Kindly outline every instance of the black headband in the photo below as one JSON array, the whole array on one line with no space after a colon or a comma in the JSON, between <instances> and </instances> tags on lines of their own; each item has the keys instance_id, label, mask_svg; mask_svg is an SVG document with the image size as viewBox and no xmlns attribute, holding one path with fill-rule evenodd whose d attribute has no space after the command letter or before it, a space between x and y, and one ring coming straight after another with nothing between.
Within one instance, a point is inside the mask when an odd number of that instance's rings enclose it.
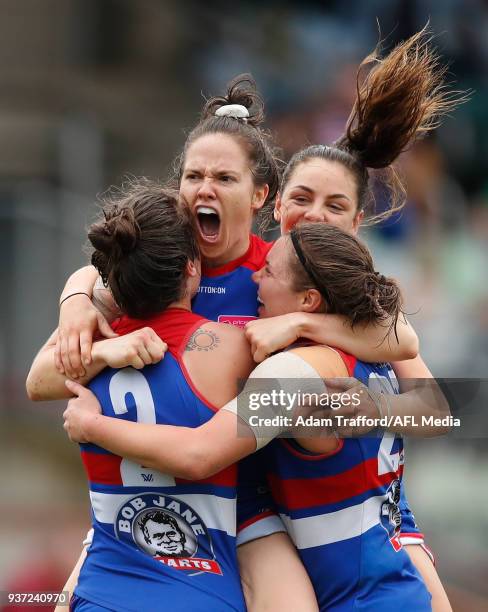
<instances>
[{"instance_id":1,"label":"black headband","mask_svg":"<svg viewBox=\"0 0 488 612\"><path fill-rule=\"evenodd\" d=\"M322 283L320 277L317 276L305 257L298 238L297 232L293 229L290 233L290 237L294 248L300 262L305 271L313 282L315 283L317 289L321 294L327 302L327 306L331 307L331 299L329 293Z\"/></svg>"}]
</instances>

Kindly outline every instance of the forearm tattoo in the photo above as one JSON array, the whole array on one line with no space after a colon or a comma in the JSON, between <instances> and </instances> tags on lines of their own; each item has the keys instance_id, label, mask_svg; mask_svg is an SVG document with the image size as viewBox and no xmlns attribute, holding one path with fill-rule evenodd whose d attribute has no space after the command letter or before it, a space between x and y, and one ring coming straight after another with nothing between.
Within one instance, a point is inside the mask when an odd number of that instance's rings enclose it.
<instances>
[{"instance_id":1,"label":"forearm tattoo","mask_svg":"<svg viewBox=\"0 0 488 612\"><path fill-rule=\"evenodd\" d=\"M190 351L194 350L203 351L208 351L212 350L217 347L220 341L219 337L212 331L199 329L193 333L188 342L185 348L185 351Z\"/></svg>"}]
</instances>

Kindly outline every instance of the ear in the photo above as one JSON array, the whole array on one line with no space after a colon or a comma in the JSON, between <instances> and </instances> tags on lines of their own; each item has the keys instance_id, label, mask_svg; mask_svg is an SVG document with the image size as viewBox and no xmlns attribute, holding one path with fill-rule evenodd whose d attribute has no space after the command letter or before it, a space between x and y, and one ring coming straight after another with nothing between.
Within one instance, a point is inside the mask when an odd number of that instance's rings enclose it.
<instances>
[{"instance_id":1,"label":"ear","mask_svg":"<svg viewBox=\"0 0 488 612\"><path fill-rule=\"evenodd\" d=\"M186 266L186 275L191 278L192 277L196 277L200 272L200 263L198 260L194 261L188 260Z\"/></svg>"},{"instance_id":2,"label":"ear","mask_svg":"<svg viewBox=\"0 0 488 612\"><path fill-rule=\"evenodd\" d=\"M269 184L263 184L265 185L255 187L252 199L251 209L258 210L262 208L264 204L269 193Z\"/></svg>"},{"instance_id":3,"label":"ear","mask_svg":"<svg viewBox=\"0 0 488 612\"><path fill-rule=\"evenodd\" d=\"M282 204L281 199L281 195L278 191L277 197L276 195L275 205L273 213L274 218L277 223L281 223L281 212Z\"/></svg>"},{"instance_id":4,"label":"ear","mask_svg":"<svg viewBox=\"0 0 488 612\"><path fill-rule=\"evenodd\" d=\"M353 221L352 230L351 234L352 233L353 235L357 235L360 226L364 218L364 210L363 210L356 214L356 215Z\"/></svg>"},{"instance_id":5,"label":"ear","mask_svg":"<svg viewBox=\"0 0 488 612\"><path fill-rule=\"evenodd\" d=\"M301 299L301 311L310 313L317 312L323 310L324 304L324 300L320 292L316 289L309 289L304 291Z\"/></svg>"}]
</instances>

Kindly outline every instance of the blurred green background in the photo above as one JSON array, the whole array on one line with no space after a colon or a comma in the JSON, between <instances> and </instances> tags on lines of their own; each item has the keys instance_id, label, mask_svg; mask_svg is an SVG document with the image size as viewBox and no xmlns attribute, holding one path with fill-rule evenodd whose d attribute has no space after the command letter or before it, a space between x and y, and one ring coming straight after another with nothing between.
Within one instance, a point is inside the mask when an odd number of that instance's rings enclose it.
<instances>
[{"instance_id":1,"label":"blurred green background","mask_svg":"<svg viewBox=\"0 0 488 612\"><path fill-rule=\"evenodd\" d=\"M95 212L96 194L129 174L165 177L202 105L204 94L221 93L227 80L244 70L253 73L266 100L269 126L287 156L306 143L330 143L341 134L353 99L355 74L359 61L377 44L379 22L386 49L423 27L429 17L436 44L459 88L476 90L470 102L462 107L433 136L402 156L401 166L409 191L408 205L394 223L366 232L380 271L397 276L405 290L408 311L420 337L422 355L436 376L488 378L488 2L484 0L403 0L268 2L201 2L166 0L0 0L0 243L3 298L0 303L1 429L0 588L59 589L78 554L89 520L86 487L76 447L68 442L61 427L63 404L32 404L25 398L24 381L33 355L56 325L58 297L67 275L86 261L81 248L85 228ZM447 585L455 608L474 612L488 608L488 447L482 433L477 440L450 438L408 442L406 474L408 497L429 544L437 555L439 572Z\"/></svg>"}]
</instances>

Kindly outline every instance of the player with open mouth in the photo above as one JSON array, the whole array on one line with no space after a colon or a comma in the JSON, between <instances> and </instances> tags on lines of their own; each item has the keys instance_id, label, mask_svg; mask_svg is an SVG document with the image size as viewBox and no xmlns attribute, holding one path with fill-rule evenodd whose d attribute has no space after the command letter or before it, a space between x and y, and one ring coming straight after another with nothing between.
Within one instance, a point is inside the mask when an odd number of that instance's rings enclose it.
<instances>
[{"instance_id":1,"label":"player with open mouth","mask_svg":"<svg viewBox=\"0 0 488 612\"><path fill-rule=\"evenodd\" d=\"M209 100L204 110L203 119L191 133L185 145L178 169L181 196L198 216L199 244L203 254L202 287L194 303L195 310L212 319L233 323L256 317L257 312L256 288L252 283L251 274L260 268L270 247L250 234L253 214L261 211L261 217L267 217L278 190L277 168L271 147L257 127L262 119L262 109L255 91L244 89L242 81L236 81L226 97ZM375 104L384 104L384 123L408 102L414 104L405 115L399 134L393 130L382 131L381 126L365 122L365 108L358 103L347 134L337 147L318 146L315 150L300 152L289 165L274 215L280 220L295 206L307 210L306 197L317 196L319 190L308 189L298 197L290 191L294 179L305 169L328 170L330 175L343 177L341 188L325 198L328 211L335 207L337 220L345 209L334 195L346 195L352 203L349 231L355 231L364 214L364 205L369 192L367 168L389 167L390 163L417 134L433 127L432 117L450 108L447 96L433 76L435 64L424 42L417 37L398 48L372 72L379 83L385 71L396 69L404 80L391 78L386 81L396 93L403 87L403 96L369 99L368 81L361 93L361 101L368 99L372 112ZM344 325L343 319L329 315L313 315L320 329L313 331L310 317L296 325L279 323L281 341L277 341L275 330L271 344L275 350L289 343L289 334L317 337L320 341L337 346L367 361L412 358L411 337L405 325L398 325L400 344L395 343L394 332L390 342L384 341L384 327L364 326L359 333ZM94 281L94 272L85 270L71 278L63 294L58 359L59 368L72 376L81 375L90 358L92 332L101 325L104 332L111 335L85 295L90 296ZM272 350L262 350L262 321L256 321L247 326L254 354L259 360ZM369 127L372 141L358 139L356 119ZM420 376L417 371L403 376ZM241 104L238 115L235 109L235 104ZM417 87L425 97L417 96ZM408 507L403 505L408 520ZM324 217L323 221L338 224Z\"/></svg>"}]
</instances>

